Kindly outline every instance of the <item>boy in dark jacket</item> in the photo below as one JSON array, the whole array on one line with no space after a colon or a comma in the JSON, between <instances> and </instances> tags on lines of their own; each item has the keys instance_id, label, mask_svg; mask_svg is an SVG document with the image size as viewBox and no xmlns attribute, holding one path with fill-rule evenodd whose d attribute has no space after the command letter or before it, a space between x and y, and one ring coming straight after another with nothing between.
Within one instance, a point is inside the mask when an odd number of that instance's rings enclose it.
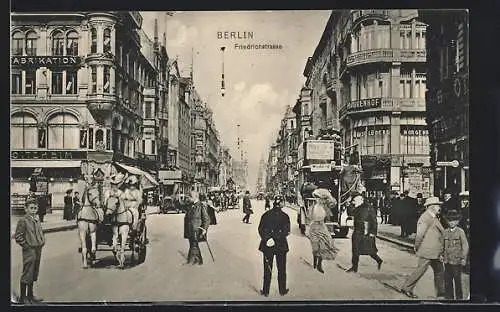
<instances>
[{"instance_id":1,"label":"boy in dark jacket","mask_svg":"<svg viewBox=\"0 0 500 312\"><path fill-rule=\"evenodd\" d=\"M15 240L22 248L23 269L20 282L20 303L38 303L42 301L42 299L36 297L33 292L33 284L38 278L42 249L45 243L45 239L40 222L35 217L38 210L38 204L35 198L28 198L25 204L26 215L18 221L15 233Z\"/></svg>"}]
</instances>

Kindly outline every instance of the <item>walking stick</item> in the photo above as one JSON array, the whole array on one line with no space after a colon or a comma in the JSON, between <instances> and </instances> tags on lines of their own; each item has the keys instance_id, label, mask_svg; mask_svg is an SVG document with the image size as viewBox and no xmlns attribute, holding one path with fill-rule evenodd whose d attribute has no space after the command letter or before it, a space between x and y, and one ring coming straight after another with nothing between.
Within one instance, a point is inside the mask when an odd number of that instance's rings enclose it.
<instances>
[{"instance_id":1,"label":"walking stick","mask_svg":"<svg viewBox=\"0 0 500 312\"><path fill-rule=\"evenodd\" d=\"M215 261L215 260L209 244L208 241L208 239L205 240L205 241L207 245L209 252L213 261L214 263Z\"/></svg>"},{"instance_id":2,"label":"walking stick","mask_svg":"<svg viewBox=\"0 0 500 312\"><path fill-rule=\"evenodd\" d=\"M208 238L205 233L205 241L208 248L210 254L213 261L214 263L215 261L212 251L208 242ZM200 228L201 230L201 227Z\"/></svg>"}]
</instances>

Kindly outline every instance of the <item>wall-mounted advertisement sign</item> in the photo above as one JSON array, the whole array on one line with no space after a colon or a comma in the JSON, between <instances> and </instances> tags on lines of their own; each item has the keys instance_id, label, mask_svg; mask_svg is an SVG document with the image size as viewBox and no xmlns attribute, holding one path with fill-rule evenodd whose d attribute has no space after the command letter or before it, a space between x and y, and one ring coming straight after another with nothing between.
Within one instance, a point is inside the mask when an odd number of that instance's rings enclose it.
<instances>
[{"instance_id":1,"label":"wall-mounted advertisement sign","mask_svg":"<svg viewBox=\"0 0 500 312\"><path fill-rule=\"evenodd\" d=\"M306 159L311 160L332 160L334 157L334 144L332 141L322 140L310 140L306 142Z\"/></svg>"},{"instance_id":2,"label":"wall-mounted advertisement sign","mask_svg":"<svg viewBox=\"0 0 500 312\"><path fill-rule=\"evenodd\" d=\"M41 159L54 160L82 160L87 159L87 151L11 151L11 160L37 160Z\"/></svg>"},{"instance_id":3,"label":"wall-mounted advertisement sign","mask_svg":"<svg viewBox=\"0 0 500 312\"><path fill-rule=\"evenodd\" d=\"M32 67L36 68L41 67L79 67L82 63L82 58L78 56L15 56L11 58L11 66Z\"/></svg>"}]
</instances>

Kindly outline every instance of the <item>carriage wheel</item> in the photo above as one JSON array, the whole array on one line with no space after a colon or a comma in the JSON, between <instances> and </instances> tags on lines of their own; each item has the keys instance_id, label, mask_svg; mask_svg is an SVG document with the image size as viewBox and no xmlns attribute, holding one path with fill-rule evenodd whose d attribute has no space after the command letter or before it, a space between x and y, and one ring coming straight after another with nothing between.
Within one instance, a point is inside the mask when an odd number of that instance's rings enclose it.
<instances>
[{"instance_id":1,"label":"carriage wheel","mask_svg":"<svg viewBox=\"0 0 500 312\"><path fill-rule=\"evenodd\" d=\"M142 232L140 236L138 256L138 263L144 263L146 258L147 249L146 236L147 232L147 228L145 224L144 225L142 229Z\"/></svg>"}]
</instances>

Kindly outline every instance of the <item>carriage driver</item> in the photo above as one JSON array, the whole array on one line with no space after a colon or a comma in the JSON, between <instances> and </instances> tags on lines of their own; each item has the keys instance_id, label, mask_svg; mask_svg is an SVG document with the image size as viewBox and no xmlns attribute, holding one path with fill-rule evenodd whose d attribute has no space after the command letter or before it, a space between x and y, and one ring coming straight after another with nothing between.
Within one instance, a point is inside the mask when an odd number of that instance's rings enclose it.
<instances>
[{"instance_id":1,"label":"carriage driver","mask_svg":"<svg viewBox=\"0 0 500 312\"><path fill-rule=\"evenodd\" d=\"M109 205L123 205L122 196L123 192L120 190L120 186L124 183L125 177L122 173L118 173L110 177L110 183L111 187L105 191L105 197L104 195L105 201L105 206L108 210L111 206ZM115 211L117 209L110 209L111 211Z\"/></svg>"},{"instance_id":2,"label":"carriage driver","mask_svg":"<svg viewBox=\"0 0 500 312\"><path fill-rule=\"evenodd\" d=\"M132 233L136 233L138 224L139 214L139 209L142 203L143 199L143 193L139 186L139 179L134 175L130 175L125 181L126 188L122 194L122 198L125 209L130 210L133 216L132 225Z\"/></svg>"}]
</instances>

